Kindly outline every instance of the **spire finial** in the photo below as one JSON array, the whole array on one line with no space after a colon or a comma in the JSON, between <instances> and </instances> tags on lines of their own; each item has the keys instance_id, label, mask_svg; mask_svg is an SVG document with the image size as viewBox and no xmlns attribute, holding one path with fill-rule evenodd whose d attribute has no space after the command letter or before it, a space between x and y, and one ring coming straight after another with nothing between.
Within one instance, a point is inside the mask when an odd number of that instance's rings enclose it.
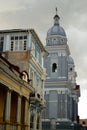
<instances>
[{"instance_id":1,"label":"spire finial","mask_svg":"<svg viewBox=\"0 0 87 130\"><path fill-rule=\"evenodd\" d=\"M57 7L55 8L56 14L54 17L54 24L57 25L58 24L59 26L59 20L60 18L58 14L57 13Z\"/></svg>"},{"instance_id":2,"label":"spire finial","mask_svg":"<svg viewBox=\"0 0 87 130\"><path fill-rule=\"evenodd\" d=\"M55 8L56 12L56 16L57 14L57 7Z\"/></svg>"}]
</instances>

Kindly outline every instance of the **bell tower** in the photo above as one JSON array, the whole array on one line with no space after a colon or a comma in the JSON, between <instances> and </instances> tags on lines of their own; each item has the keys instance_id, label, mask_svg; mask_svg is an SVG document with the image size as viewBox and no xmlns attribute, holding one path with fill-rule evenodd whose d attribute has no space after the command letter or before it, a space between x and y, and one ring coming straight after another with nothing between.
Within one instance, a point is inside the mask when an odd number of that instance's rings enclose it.
<instances>
[{"instance_id":1,"label":"bell tower","mask_svg":"<svg viewBox=\"0 0 87 130\"><path fill-rule=\"evenodd\" d=\"M58 14L57 13L57 8L56 10L56 14L54 17L54 25L47 31L46 44L45 49L49 52L49 56L44 59L44 65L47 71L47 78L45 84L45 94L46 108L43 113L43 125L45 122L45 124L49 122L50 126L54 127L53 126L53 123L56 128L58 124L64 123L64 124L68 123L77 122L78 110L78 99L80 95L80 89L76 83L76 79L77 73L76 75L74 61L70 55L70 51L69 47L67 43L67 39L65 31L60 25L59 22L60 18Z\"/></svg>"}]
</instances>

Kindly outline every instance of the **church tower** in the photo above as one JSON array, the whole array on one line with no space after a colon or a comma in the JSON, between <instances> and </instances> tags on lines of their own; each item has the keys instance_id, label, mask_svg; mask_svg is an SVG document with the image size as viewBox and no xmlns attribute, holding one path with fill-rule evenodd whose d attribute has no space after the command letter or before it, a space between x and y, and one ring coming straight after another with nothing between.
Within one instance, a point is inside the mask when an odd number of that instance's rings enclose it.
<instances>
[{"instance_id":1,"label":"church tower","mask_svg":"<svg viewBox=\"0 0 87 130\"><path fill-rule=\"evenodd\" d=\"M44 59L44 67L46 68L47 72L47 78L45 84L45 94L46 108L43 113L43 129L45 129L45 127L52 128L56 127L55 128L59 127L62 123L66 125L67 124L72 125L72 123L76 123L77 122L78 112L78 99L80 95L80 89L79 85L76 84L76 79L77 73L76 75L74 61L71 56L70 53L69 47L67 43L67 39L65 31L60 25L59 21L60 19L59 15L57 13L57 8L56 10L56 14L54 17L54 25L48 30L46 40L46 49L49 53L49 56Z\"/></svg>"}]
</instances>

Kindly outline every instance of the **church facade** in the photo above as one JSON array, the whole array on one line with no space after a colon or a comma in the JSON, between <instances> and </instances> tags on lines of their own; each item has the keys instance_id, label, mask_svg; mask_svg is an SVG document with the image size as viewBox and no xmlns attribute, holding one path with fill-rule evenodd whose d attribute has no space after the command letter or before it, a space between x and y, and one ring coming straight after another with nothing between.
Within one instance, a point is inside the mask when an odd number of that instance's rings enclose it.
<instances>
[{"instance_id":1,"label":"church facade","mask_svg":"<svg viewBox=\"0 0 87 130\"><path fill-rule=\"evenodd\" d=\"M76 80L77 74L75 70L75 66L74 61L70 54L70 50L68 45L67 43L67 39L65 31L60 25L59 21L60 17L56 14L54 17L54 25L48 30L46 40L46 45L45 47L48 52L49 52L49 56L44 59L44 66L47 70L47 78L45 84L45 94L46 108L43 113L43 120L42 118L43 124L43 130L46 129L55 129L62 128L62 126L67 129L68 128L70 127L70 129L75 126L73 125L78 122L78 103L80 95L80 87L81 86L77 85Z\"/></svg>"}]
</instances>

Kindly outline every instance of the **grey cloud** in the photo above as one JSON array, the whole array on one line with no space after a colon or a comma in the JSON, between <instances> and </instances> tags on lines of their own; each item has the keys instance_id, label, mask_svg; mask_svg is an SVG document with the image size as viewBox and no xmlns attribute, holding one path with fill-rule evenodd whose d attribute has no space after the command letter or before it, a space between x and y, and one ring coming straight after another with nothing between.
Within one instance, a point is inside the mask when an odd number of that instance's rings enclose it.
<instances>
[{"instance_id":1,"label":"grey cloud","mask_svg":"<svg viewBox=\"0 0 87 130\"><path fill-rule=\"evenodd\" d=\"M16 0L13 2L12 0L8 0L8 3L6 3L6 0L2 0L0 4L0 29L15 28L34 28L39 36L42 42L45 44L46 34L48 29L53 26L53 17L55 14L55 7L58 7L58 13L60 17L60 25L65 29L68 39L68 43L70 47L71 55L73 58L75 62L76 68L78 75L77 81L82 84L81 88L83 89L87 89L86 87L87 85L87 66L86 68L87 64L87 0L23 0ZM85 84L83 84L83 80L85 80Z\"/></svg>"}]
</instances>

